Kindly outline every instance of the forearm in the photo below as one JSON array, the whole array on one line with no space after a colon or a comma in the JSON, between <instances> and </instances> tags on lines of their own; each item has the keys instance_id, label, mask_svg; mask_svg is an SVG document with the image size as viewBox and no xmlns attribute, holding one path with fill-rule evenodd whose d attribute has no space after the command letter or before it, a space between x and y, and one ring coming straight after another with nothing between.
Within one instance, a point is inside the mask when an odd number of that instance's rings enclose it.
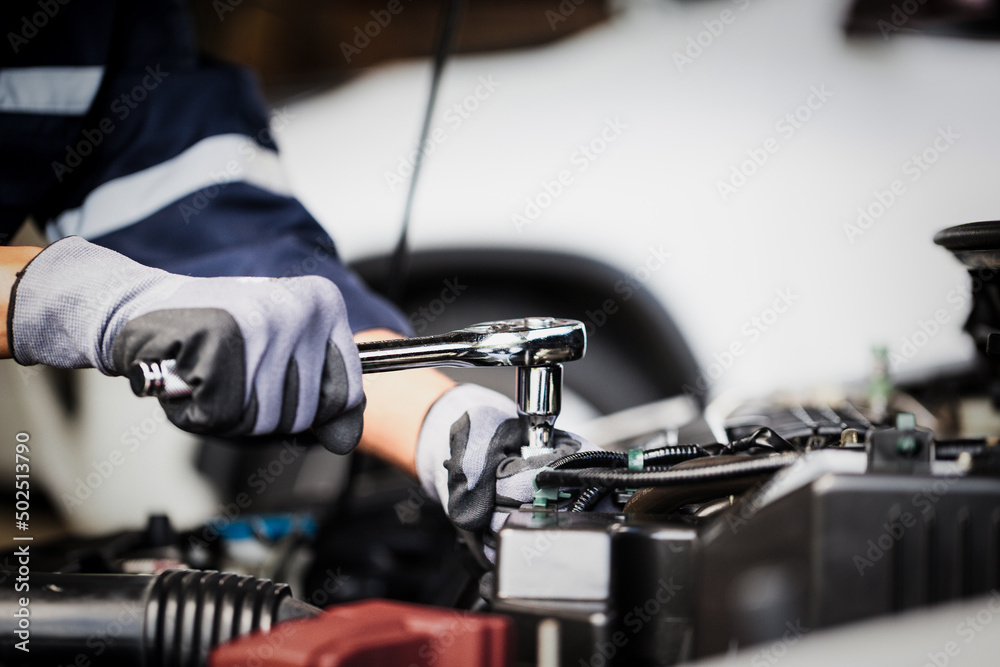
<instances>
[{"instance_id":1,"label":"forearm","mask_svg":"<svg viewBox=\"0 0 1000 667\"><path fill-rule=\"evenodd\" d=\"M9 301L13 285L16 279L16 274L24 268L31 259L40 252L42 248L23 246L17 247L0 247L0 358L8 358L12 355L8 347L8 335L7 326Z\"/></svg>"},{"instance_id":2,"label":"forearm","mask_svg":"<svg viewBox=\"0 0 1000 667\"><path fill-rule=\"evenodd\" d=\"M359 446L360 451L377 456L416 477L415 457L418 437L424 417L431 406L443 393L455 386L454 382L442 373L433 369L417 369L397 372L366 374L363 379L367 405L364 416L364 428ZM356 342L402 338L399 334L382 328L358 333L354 337Z\"/></svg>"}]
</instances>

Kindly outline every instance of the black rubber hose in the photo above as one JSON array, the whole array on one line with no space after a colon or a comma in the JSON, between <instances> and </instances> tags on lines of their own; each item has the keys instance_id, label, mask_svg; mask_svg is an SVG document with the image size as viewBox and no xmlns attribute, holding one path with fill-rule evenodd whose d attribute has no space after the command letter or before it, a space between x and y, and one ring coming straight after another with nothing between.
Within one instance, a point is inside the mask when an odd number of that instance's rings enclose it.
<instances>
[{"instance_id":1,"label":"black rubber hose","mask_svg":"<svg viewBox=\"0 0 1000 667\"><path fill-rule=\"evenodd\" d=\"M595 467L602 464L611 467L622 467L627 465L628 457L626 453L600 450L594 451L583 451L570 454L553 462L549 467L553 469L574 469Z\"/></svg>"},{"instance_id":2,"label":"black rubber hose","mask_svg":"<svg viewBox=\"0 0 1000 667\"><path fill-rule=\"evenodd\" d=\"M570 509L571 512L584 512L589 511L608 493L608 489L596 486L584 489L574 502Z\"/></svg>"},{"instance_id":3,"label":"black rubber hose","mask_svg":"<svg viewBox=\"0 0 1000 667\"><path fill-rule=\"evenodd\" d=\"M610 467L624 467L628 465L628 454L623 452L598 450L578 452L568 455L552 463L549 467L554 470L561 469L576 469L596 467L603 465ZM652 463L668 465L711 455L698 445L683 445L681 446L671 446L648 450L643 453L644 463Z\"/></svg>"},{"instance_id":4,"label":"black rubber hose","mask_svg":"<svg viewBox=\"0 0 1000 667\"><path fill-rule=\"evenodd\" d=\"M644 452L644 463L666 464L682 462L688 460L710 456L709 452L698 445L682 445L678 446L671 446L648 450Z\"/></svg>"},{"instance_id":5,"label":"black rubber hose","mask_svg":"<svg viewBox=\"0 0 1000 667\"><path fill-rule=\"evenodd\" d=\"M149 667L204 667L211 649L227 640L256 631L267 631L282 621L319 614L320 610L292 598L289 586L247 576L214 572L172 570L159 575L69 574L31 573L29 592L20 593L5 585L0 591L0 665L15 667L38 665L116 664ZM29 598L30 653L15 649L20 597Z\"/></svg>"},{"instance_id":6,"label":"black rubber hose","mask_svg":"<svg viewBox=\"0 0 1000 667\"><path fill-rule=\"evenodd\" d=\"M663 486L695 483L757 474L779 470L792 464L800 456L794 453L790 453L734 462L714 464L691 469L658 471L643 471L635 472L619 470L586 469L580 470L550 470L543 469L536 475L535 482L540 487L589 487L598 486L606 488Z\"/></svg>"}]
</instances>

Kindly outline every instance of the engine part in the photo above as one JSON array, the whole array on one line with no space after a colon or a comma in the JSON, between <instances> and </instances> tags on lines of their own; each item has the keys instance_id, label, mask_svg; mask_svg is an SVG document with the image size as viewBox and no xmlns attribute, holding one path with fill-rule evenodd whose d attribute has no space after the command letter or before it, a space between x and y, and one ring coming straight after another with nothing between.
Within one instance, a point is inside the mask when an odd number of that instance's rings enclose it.
<instances>
[{"instance_id":1,"label":"engine part","mask_svg":"<svg viewBox=\"0 0 1000 667\"><path fill-rule=\"evenodd\" d=\"M101 664L142 665L146 667L201 667L206 665L210 650L224 641L252 632L266 633L283 621L317 615L320 610L292 598L289 586L237 574L173 569L158 576L140 575L60 574L31 573L30 592L18 593L8 586L0 590L0 637L16 637L17 609L30 609L30 652L17 651L14 640L0 643L0 663L8 667L92 664L99 656ZM18 597L30 597L30 607L20 607Z\"/></svg>"},{"instance_id":2,"label":"engine part","mask_svg":"<svg viewBox=\"0 0 1000 667\"><path fill-rule=\"evenodd\" d=\"M984 593L1000 584L1000 479L936 474L904 474L898 473L826 474L781 494L766 484L701 531L695 642L698 657L781 638L792 623L814 630ZM856 453L827 450L818 454L849 458Z\"/></svg>"},{"instance_id":3,"label":"engine part","mask_svg":"<svg viewBox=\"0 0 1000 667\"><path fill-rule=\"evenodd\" d=\"M997 276L1000 269L1000 221L984 221L959 225L940 231L934 238L935 243L949 250L968 270L970 281L967 293L962 296L971 298L972 306L963 328L973 339L981 363L989 373L988 392L995 408L1000 406L1000 358L997 353L1000 330L1000 280Z\"/></svg>"},{"instance_id":4,"label":"engine part","mask_svg":"<svg viewBox=\"0 0 1000 667\"><path fill-rule=\"evenodd\" d=\"M868 450L868 468L869 472L929 473L935 457L935 444L931 432L924 429L917 429L914 415L910 413L898 413L895 428L874 430L870 435Z\"/></svg>"},{"instance_id":5,"label":"engine part","mask_svg":"<svg viewBox=\"0 0 1000 667\"><path fill-rule=\"evenodd\" d=\"M617 489L621 498L630 497L623 514L521 510L513 513L500 534L492 608L513 616L520 631L530 637L547 618L574 637L561 649L559 665L669 665L763 642L781 641L790 628L824 628L983 593L1000 584L1000 479L986 461L995 448L980 442L954 444L947 457L963 460L937 460L932 434L916 428L911 415L902 412L894 428L869 429L864 447L835 445L800 453L714 456L690 460L665 471L623 471L621 456L566 457L566 465L538 473L539 485L584 487L575 503L588 505L594 488ZM521 660L531 661L535 656L534 645L522 647ZM606 465L606 469L575 469L576 465ZM638 487L629 497L622 487ZM702 452L724 449L706 445Z\"/></svg>"},{"instance_id":6,"label":"engine part","mask_svg":"<svg viewBox=\"0 0 1000 667\"><path fill-rule=\"evenodd\" d=\"M727 418L725 428L730 441L736 441L747 437L760 428L767 428L785 440L802 449L807 448L811 449L838 444L844 431L850 429L862 434L870 430L874 425L850 403L845 401L836 406L815 406L795 404L789 406L777 407L769 405L746 405Z\"/></svg>"},{"instance_id":7,"label":"engine part","mask_svg":"<svg viewBox=\"0 0 1000 667\"><path fill-rule=\"evenodd\" d=\"M509 667L513 652L513 638L510 621L500 616L441 609L381 600L371 600L331 608L317 617L284 624L268 634L255 634L221 646L212 653L210 667L243 667L254 664L278 664L290 667L324 667L334 665L378 665L382 667L408 667L419 664L440 667Z\"/></svg>"},{"instance_id":8,"label":"engine part","mask_svg":"<svg viewBox=\"0 0 1000 667\"><path fill-rule=\"evenodd\" d=\"M791 465L800 455L793 453L764 457L757 457L735 461L728 461L720 463L708 462L702 466L684 469L629 471L590 469L576 470L559 470L541 469L535 477L535 482L539 487L554 486L582 486L623 487L664 486L678 484L704 483L724 479L757 475L768 472L772 472Z\"/></svg>"},{"instance_id":9,"label":"engine part","mask_svg":"<svg viewBox=\"0 0 1000 667\"><path fill-rule=\"evenodd\" d=\"M694 526L607 513L519 512L513 513L500 533L492 609L513 617L518 633L518 660L523 664L534 664L540 650L535 640L543 623L555 623L559 637L559 665L672 665L690 655L696 587L693 582L697 535Z\"/></svg>"}]
</instances>

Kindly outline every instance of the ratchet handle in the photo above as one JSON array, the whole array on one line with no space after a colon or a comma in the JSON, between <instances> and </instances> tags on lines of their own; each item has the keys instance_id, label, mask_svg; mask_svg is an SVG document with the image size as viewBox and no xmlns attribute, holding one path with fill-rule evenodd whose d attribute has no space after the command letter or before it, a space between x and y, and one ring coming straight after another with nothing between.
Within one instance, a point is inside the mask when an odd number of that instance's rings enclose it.
<instances>
[{"instance_id":1,"label":"ratchet handle","mask_svg":"<svg viewBox=\"0 0 1000 667\"><path fill-rule=\"evenodd\" d=\"M381 372L427 367L515 366L525 368L551 367L583 357L586 349L586 335L584 325L580 321L546 317L528 317L517 319L479 324L440 335L358 343L358 349L363 373ZM154 396L168 398L178 398L190 395L194 389L175 372L175 360L136 361L128 373L133 392L138 396Z\"/></svg>"}]
</instances>

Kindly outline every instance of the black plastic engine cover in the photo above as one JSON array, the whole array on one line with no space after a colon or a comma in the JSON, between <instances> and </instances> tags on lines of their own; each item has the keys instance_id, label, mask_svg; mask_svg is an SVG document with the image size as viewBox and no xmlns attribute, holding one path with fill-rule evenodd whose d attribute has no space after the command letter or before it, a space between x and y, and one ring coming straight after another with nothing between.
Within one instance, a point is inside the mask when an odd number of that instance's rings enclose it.
<instances>
[{"instance_id":1,"label":"black plastic engine cover","mask_svg":"<svg viewBox=\"0 0 1000 667\"><path fill-rule=\"evenodd\" d=\"M536 664L538 626L548 618L559 624L559 664L578 667L618 665L673 664L690 655L693 635L692 620L696 591L692 560L696 547L696 530L691 526L617 514L532 512L518 512L511 516L500 535L493 610L513 616L519 636L519 664Z\"/></svg>"},{"instance_id":2,"label":"black plastic engine cover","mask_svg":"<svg viewBox=\"0 0 1000 667\"><path fill-rule=\"evenodd\" d=\"M695 654L700 657L808 631L986 592L1000 583L1000 478L878 474L828 474L766 505L753 495L703 530L698 557L699 569L695 617Z\"/></svg>"}]
</instances>

